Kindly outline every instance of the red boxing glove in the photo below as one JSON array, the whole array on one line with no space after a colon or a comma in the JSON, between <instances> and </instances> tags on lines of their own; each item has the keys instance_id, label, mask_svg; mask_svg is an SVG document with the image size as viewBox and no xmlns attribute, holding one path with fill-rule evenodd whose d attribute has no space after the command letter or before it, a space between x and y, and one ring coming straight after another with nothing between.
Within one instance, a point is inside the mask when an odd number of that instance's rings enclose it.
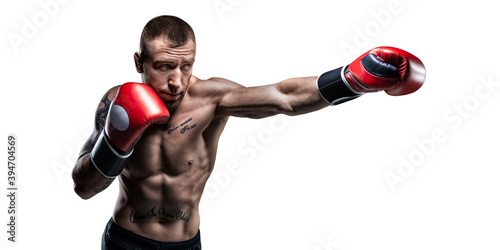
<instances>
[{"instance_id":1,"label":"red boxing glove","mask_svg":"<svg viewBox=\"0 0 500 250\"><path fill-rule=\"evenodd\" d=\"M403 50L392 47L377 47L365 53L352 62L345 71L345 78L349 83L353 90L360 92L370 92L383 90L390 95L395 96L409 94L414 92L422 86L425 79L425 68L422 62L415 56Z\"/></svg>"},{"instance_id":2,"label":"red boxing glove","mask_svg":"<svg viewBox=\"0 0 500 250\"><path fill-rule=\"evenodd\" d=\"M343 67L324 73L318 78L317 85L320 93L324 99L334 105L356 98L367 92L375 92L383 90L388 94L395 96L413 93L423 85L425 78L425 67L419 58L403 50L392 47L377 47L363 54L347 66Z\"/></svg>"},{"instance_id":3,"label":"red boxing glove","mask_svg":"<svg viewBox=\"0 0 500 250\"><path fill-rule=\"evenodd\" d=\"M91 159L93 163L100 172L107 177L115 177L121 173L126 159L133 153L133 147L147 127L153 124L162 124L167 122L170 116L167 109L158 95L149 85L141 83L134 83L130 82L122 85L111 104L108 113L105 126L98 139L91 153Z\"/></svg>"}]
</instances>

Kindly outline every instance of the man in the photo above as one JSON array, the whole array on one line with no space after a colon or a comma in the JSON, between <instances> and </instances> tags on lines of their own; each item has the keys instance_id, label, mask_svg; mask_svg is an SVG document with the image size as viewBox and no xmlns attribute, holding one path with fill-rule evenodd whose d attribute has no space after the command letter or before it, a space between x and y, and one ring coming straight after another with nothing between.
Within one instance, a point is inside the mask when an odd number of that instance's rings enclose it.
<instances>
[{"instance_id":1,"label":"man","mask_svg":"<svg viewBox=\"0 0 500 250\"><path fill-rule=\"evenodd\" d=\"M199 228L200 222L198 206L206 182L214 167L218 141L229 116L263 118L278 114L297 115L313 111L354 99L368 92L384 91L391 95L404 95L416 91L424 83L425 69L420 60L408 52L396 48L386 47L376 48L362 55L349 65L325 73L318 77L307 77L288 79L275 84L246 88L234 82L221 78L199 79L192 75L196 51L196 40L192 28L181 19L171 16L158 16L147 22L141 35L140 52L134 54L136 69L141 74L143 83L128 83L111 88L103 97L97 108L94 131L84 146L73 171L74 191L84 199L88 199L107 188L118 177L120 189L113 215L105 229L102 240L102 249L201 249Z\"/></svg>"}]
</instances>

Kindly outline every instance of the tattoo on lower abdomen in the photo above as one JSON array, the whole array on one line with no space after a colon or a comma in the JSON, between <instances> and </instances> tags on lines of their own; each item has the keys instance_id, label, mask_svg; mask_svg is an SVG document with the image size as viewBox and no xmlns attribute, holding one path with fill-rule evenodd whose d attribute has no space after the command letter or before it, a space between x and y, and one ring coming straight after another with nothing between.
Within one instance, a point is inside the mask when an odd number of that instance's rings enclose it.
<instances>
[{"instance_id":1,"label":"tattoo on lower abdomen","mask_svg":"<svg viewBox=\"0 0 500 250\"><path fill-rule=\"evenodd\" d=\"M171 213L167 212L164 206L162 206L157 210L159 211L155 211L155 207L153 207L146 211L146 213L141 213L141 211L133 209L130 214L130 218L129 219L131 223L137 223L137 222L142 220L151 219L155 217L162 218L167 218L186 221L184 222L189 223L190 219L183 210L179 210L175 213Z\"/></svg>"}]
</instances>

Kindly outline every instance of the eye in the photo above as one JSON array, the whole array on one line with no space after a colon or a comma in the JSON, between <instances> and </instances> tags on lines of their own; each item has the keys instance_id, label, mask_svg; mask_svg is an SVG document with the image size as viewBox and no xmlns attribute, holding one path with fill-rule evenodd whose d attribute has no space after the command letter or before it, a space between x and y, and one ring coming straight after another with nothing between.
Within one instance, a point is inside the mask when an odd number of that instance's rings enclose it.
<instances>
[{"instance_id":1,"label":"eye","mask_svg":"<svg viewBox=\"0 0 500 250\"><path fill-rule=\"evenodd\" d=\"M172 66L168 64L163 64L159 65L155 67L157 70L164 71L172 69Z\"/></svg>"},{"instance_id":2,"label":"eye","mask_svg":"<svg viewBox=\"0 0 500 250\"><path fill-rule=\"evenodd\" d=\"M192 65L190 64L186 64L182 66L183 70L189 70L190 69Z\"/></svg>"}]
</instances>

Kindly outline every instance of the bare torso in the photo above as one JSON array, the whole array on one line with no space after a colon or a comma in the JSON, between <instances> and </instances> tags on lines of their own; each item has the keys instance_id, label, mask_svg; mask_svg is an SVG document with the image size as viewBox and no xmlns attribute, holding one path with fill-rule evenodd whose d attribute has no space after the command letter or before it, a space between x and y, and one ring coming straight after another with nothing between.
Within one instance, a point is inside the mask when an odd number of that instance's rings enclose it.
<instances>
[{"instance_id":1,"label":"bare torso","mask_svg":"<svg viewBox=\"0 0 500 250\"><path fill-rule=\"evenodd\" d=\"M189 239L195 236L199 229L200 221L198 206L206 182L214 166L218 140L227 121L227 117L215 117L216 105L207 98L199 97L194 97L188 93L166 124L162 125L153 125L147 128L135 148L119 178L120 191L113 215L114 221L120 226L137 234L159 241L180 241Z\"/></svg>"},{"instance_id":2,"label":"bare torso","mask_svg":"<svg viewBox=\"0 0 500 250\"><path fill-rule=\"evenodd\" d=\"M247 88L226 79L216 78L201 80L193 76L189 81L188 90L174 110L170 110L170 119L166 124L148 126L135 146L133 154L127 159L123 170L119 176L119 194L113 214L114 221L120 226L136 234L159 241L176 242L191 239L197 234L200 225L199 204L205 185L214 167L218 141L229 116L256 118L268 117L277 114L299 115L329 106L318 93L316 83L317 77L292 78L273 84ZM115 179L103 176L92 164L90 154L104 126L105 118L111 102L120 86L116 86L108 91L101 101L96 112L96 129L84 146L73 171L74 189L77 194L84 199L89 199L109 186ZM157 94L165 95L162 89L166 84L157 84Z\"/></svg>"}]
</instances>

